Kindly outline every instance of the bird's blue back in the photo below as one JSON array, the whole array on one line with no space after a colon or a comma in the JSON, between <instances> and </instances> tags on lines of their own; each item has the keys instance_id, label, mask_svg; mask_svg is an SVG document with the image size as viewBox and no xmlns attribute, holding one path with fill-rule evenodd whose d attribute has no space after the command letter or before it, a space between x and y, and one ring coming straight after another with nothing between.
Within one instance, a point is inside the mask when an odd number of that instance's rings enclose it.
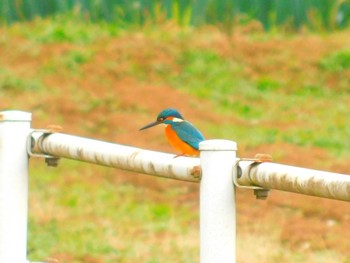
<instances>
[{"instance_id":1,"label":"bird's blue back","mask_svg":"<svg viewBox=\"0 0 350 263\"><path fill-rule=\"evenodd\" d=\"M190 123L184 120L180 122L172 122L171 126L172 128L181 139L192 147L198 150L199 148L199 144L200 142L205 140L205 139L201 132L197 129Z\"/></svg>"}]
</instances>

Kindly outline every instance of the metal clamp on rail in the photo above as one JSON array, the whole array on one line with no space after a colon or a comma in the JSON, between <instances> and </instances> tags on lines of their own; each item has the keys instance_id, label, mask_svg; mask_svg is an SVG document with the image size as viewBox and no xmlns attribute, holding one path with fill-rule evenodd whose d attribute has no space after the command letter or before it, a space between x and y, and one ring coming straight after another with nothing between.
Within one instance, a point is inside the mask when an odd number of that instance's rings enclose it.
<instances>
[{"instance_id":1,"label":"metal clamp on rail","mask_svg":"<svg viewBox=\"0 0 350 263\"><path fill-rule=\"evenodd\" d=\"M257 165L264 162L270 162L272 161L272 157L270 155L266 154L258 154L253 158L238 158L235 163L233 171L236 171L236 173L233 173L232 180L233 180L233 184L238 188L249 189L253 190L256 197L256 199L265 200L267 199L270 189L263 188L258 186L250 186L240 185L238 182L238 177L239 179L242 175L242 170L238 164L242 161L253 161L251 162L250 167Z\"/></svg>"},{"instance_id":2,"label":"metal clamp on rail","mask_svg":"<svg viewBox=\"0 0 350 263\"><path fill-rule=\"evenodd\" d=\"M39 138L43 137L43 138L51 134L60 130L62 129L58 126L49 126L49 128L47 129L35 129L31 131L28 135L27 139L27 143L26 148L27 146L27 152L29 156L34 157L45 158L45 163L49 166L56 167L60 158L58 157L36 151L37 147L36 145L39 141Z\"/></svg>"}]
</instances>

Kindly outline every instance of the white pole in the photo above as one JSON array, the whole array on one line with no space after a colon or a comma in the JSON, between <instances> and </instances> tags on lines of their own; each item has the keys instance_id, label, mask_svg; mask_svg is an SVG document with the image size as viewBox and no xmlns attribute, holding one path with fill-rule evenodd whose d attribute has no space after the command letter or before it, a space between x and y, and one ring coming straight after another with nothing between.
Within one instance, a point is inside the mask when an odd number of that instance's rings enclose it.
<instances>
[{"instance_id":1,"label":"white pole","mask_svg":"<svg viewBox=\"0 0 350 263\"><path fill-rule=\"evenodd\" d=\"M200 143L200 156L202 172L202 177L200 183L200 263L235 263L236 220L235 195L235 189L233 185L232 178L233 168L236 161L236 154L237 146L235 142L224 140L210 140Z\"/></svg>"},{"instance_id":2,"label":"white pole","mask_svg":"<svg viewBox=\"0 0 350 263\"><path fill-rule=\"evenodd\" d=\"M28 199L28 158L26 148L26 143L27 137L30 131L31 119L31 114L26 112L16 111L4 111L0 113L0 263L22 263L26 262L27 252L27 221Z\"/></svg>"}]
</instances>

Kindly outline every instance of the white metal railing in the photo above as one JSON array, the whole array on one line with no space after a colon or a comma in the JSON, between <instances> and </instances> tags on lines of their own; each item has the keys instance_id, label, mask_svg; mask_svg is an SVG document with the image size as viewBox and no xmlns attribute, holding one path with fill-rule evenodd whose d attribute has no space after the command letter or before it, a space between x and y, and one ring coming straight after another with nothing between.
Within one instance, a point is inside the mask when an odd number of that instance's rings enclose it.
<instances>
[{"instance_id":1,"label":"white metal railing","mask_svg":"<svg viewBox=\"0 0 350 263\"><path fill-rule=\"evenodd\" d=\"M261 198L265 197L266 189L274 189L346 201L350 201L350 176L342 174L332 173L266 162L261 163L254 160L242 160L236 157L236 142L224 140L210 140L200 143L200 158L192 158L184 157L174 158L174 155L151 151L59 133L52 133L46 130L34 130L30 129L31 114L19 111L0 112L0 263L14 262L19 263L26 263L28 178L28 155L45 157L50 165L55 165L58 157L68 158L126 170L146 174L180 180L200 183L200 263L235 262L236 219L235 206L235 187L248 187L254 189Z\"/></svg>"}]
</instances>

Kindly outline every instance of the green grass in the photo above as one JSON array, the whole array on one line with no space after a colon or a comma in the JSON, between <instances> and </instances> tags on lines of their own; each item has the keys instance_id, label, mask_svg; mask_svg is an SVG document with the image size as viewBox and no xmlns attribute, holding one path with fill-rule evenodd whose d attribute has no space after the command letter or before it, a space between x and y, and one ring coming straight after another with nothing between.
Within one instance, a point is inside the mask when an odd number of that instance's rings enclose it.
<instances>
[{"instance_id":1,"label":"green grass","mask_svg":"<svg viewBox=\"0 0 350 263\"><path fill-rule=\"evenodd\" d=\"M216 53L210 50L193 50L189 49L188 51L181 53L179 58L178 63L182 70L179 74L173 77L174 86L184 88L191 93L205 99L212 99L217 101L220 105L225 103L224 101L226 96L235 92L235 87L244 86L244 81L238 77L242 72L242 65L240 65L231 60L221 57Z\"/></svg>"},{"instance_id":2,"label":"green grass","mask_svg":"<svg viewBox=\"0 0 350 263\"><path fill-rule=\"evenodd\" d=\"M12 70L5 67L0 67L0 94L7 91L10 92L21 92L26 91L37 92L43 89L43 85L41 81L42 80L27 78L21 76L16 72Z\"/></svg>"},{"instance_id":3,"label":"green grass","mask_svg":"<svg viewBox=\"0 0 350 263\"><path fill-rule=\"evenodd\" d=\"M102 38L117 36L121 31L121 26L109 24L102 22L98 23L94 23L82 20L81 17L73 13L69 13L55 16L50 20L39 18L29 22L31 29L30 31L26 30L21 24L13 24L11 32L22 36L37 43L47 44L54 43L63 43L88 44Z\"/></svg>"},{"instance_id":4,"label":"green grass","mask_svg":"<svg viewBox=\"0 0 350 263\"><path fill-rule=\"evenodd\" d=\"M81 66L90 61L93 55L93 51L82 48L78 48L76 49L68 50L47 59L47 62L43 66L41 70L42 75L46 75L55 74L59 71L66 70L68 75L77 75L81 74L80 70Z\"/></svg>"},{"instance_id":5,"label":"green grass","mask_svg":"<svg viewBox=\"0 0 350 263\"><path fill-rule=\"evenodd\" d=\"M350 69L350 51L344 50L342 51L337 51L332 53L328 56L324 58L320 61L320 66L326 70L334 72L339 72Z\"/></svg>"}]
</instances>

